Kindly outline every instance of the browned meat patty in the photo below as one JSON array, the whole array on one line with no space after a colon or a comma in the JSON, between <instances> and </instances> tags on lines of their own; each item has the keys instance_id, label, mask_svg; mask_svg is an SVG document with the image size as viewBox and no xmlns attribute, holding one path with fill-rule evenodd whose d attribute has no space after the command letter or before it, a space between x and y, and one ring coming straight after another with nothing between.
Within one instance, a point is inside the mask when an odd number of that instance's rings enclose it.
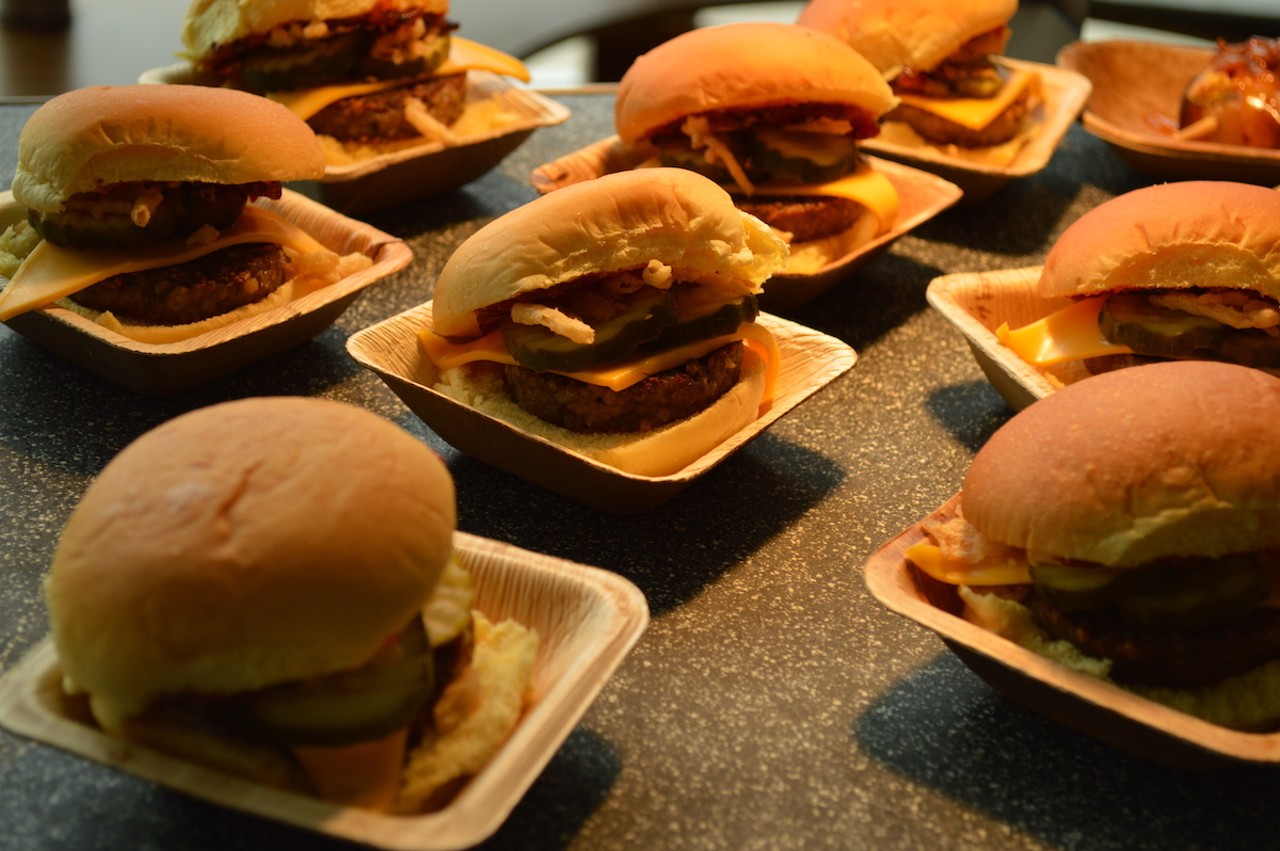
<instances>
[{"instance_id":1,"label":"browned meat patty","mask_svg":"<svg viewBox=\"0 0 1280 851\"><path fill-rule=\"evenodd\" d=\"M1111 674L1117 681L1178 686L1192 686L1214 682L1226 676L1241 673L1274 658L1280 658L1280 610L1261 608L1227 626L1190 631L1137 630L1122 624L1114 613L1109 611L1067 613L1036 594L1023 603L1029 607L1038 625L1053 637L1068 641L1090 655L1114 660Z\"/></svg>"},{"instance_id":2,"label":"browned meat patty","mask_svg":"<svg viewBox=\"0 0 1280 851\"><path fill-rule=\"evenodd\" d=\"M756 216L774 228L791 233L793 242L803 242L813 240L839 233L852 227L865 208L851 199L826 196L762 196L748 199L740 198L736 199L737 206L744 211Z\"/></svg>"},{"instance_id":3,"label":"browned meat patty","mask_svg":"<svg viewBox=\"0 0 1280 851\"><path fill-rule=\"evenodd\" d=\"M421 100L434 118L447 125L457 121L464 109L466 92L466 74L460 73L425 80L402 87L344 99L330 105L309 119L308 123L316 133L330 136L343 141L366 142L389 141L414 138L422 134L404 117L404 106L409 97Z\"/></svg>"},{"instance_id":4,"label":"browned meat patty","mask_svg":"<svg viewBox=\"0 0 1280 851\"><path fill-rule=\"evenodd\" d=\"M923 138L935 144L954 144L958 146L971 148L992 146L1006 142L1015 137L1023 127L1031 108L1029 94L1025 92L1017 99L998 117L986 127L980 130L973 130L945 119L935 114L910 105L901 104L886 116L886 120L905 122Z\"/></svg>"},{"instance_id":5,"label":"browned meat patty","mask_svg":"<svg viewBox=\"0 0 1280 851\"><path fill-rule=\"evenodd\" d=\"M704 357L647 378L620 392L581 382L555 373L539 373L520 366L504 366L503 373L508 392L522 408L542 419L573 431L585 433L623 432L646 432L700 412L733 387L739 381L743 357L743 343L734 341Z\"/></svg>"},{"instance_id":6,"label":"browned meat patty","mask_svg":"<svg viewBox=\"0 0 1280 851\"><path fill-rule=\"evenodd\" d=\"M178 325L199 321L263 299L287 281L290 267L284 250L276 244L246 244L226 248L185 264L117 275L72 295L71 299L84 307L104 312L109 311L122 320L149 325Z\"/></svg>"}]
</instances>

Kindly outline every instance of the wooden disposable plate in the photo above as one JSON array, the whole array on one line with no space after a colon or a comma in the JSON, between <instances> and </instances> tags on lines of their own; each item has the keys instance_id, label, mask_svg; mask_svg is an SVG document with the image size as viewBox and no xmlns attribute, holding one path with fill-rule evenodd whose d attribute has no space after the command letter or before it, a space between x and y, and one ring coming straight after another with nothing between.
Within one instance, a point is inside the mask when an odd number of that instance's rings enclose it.
<instances>
[{"instance_id":1,"label":"wooden disposable plate","mask_svg":"<svg viewBox=\"0 0 1280 851\"><path fill-rule=\"evenodd\" d=\"M1042 318L1070 303L1068 299L1044 299L1035 291L1041 267L1030 267L1020 269L945 275L931 280L927 290L928 302L963 334L988 380L1014 409L1018 410L1066 385L1086 377L1089 373L1077 362L1041 367L1028 363L999 341L995 332L1005 321L1013 329Z\"/></svg>"},{"instance_id":2,"label":"wooden disposable plate","mask_svg":"<svg viewBox=\"0 0 1280 851\"><path fill-rule=\"evenodd\" d=\"M482 176L519 147L536 129L564 122L570 115L568 108L534 91L518 87L505 78L486 71L468 71L467 101L475 104L495 97L510 120L487 132L464 137L451 147L435 142L380 155L356 163L327 166L325 176L315 181L299 181L290 186L333 208L352 215L361 215L448 192ZM204 83L189 64L182 63L143 72L139 83Z\"/></svg>"},{"instance_id":3,"label":"wooden disposable plate","mask_svg":"<svg viewBox=\"0 0 1280 851\"><path fill-rule=\"evenodd\" d=\"M428 302L355 333L347 342L348 351L357 362L379 375L416 415L439 436L460 451L539 486L599 510L621 515L643 512L671 498L801 402L853 366L857 358L853 349L843 342L784 319L762 312L757 321L773 333L781 349L781 363L772 405L761 416L684 469L670 475L654 477L626 473L477 410L433 389L437 369L421 350L417 335L431 317L432 304Z\"/></svg>"},{"instance_id":4,"label":"wooden disposable plate","mask_svg":"<svg viewBox=\"0 0 1280 851\"><path fill-rule=\"evenodd\" d=\"M869 139L862 143L865 150L931 171L963 189L965 204L983 200L1012 180L1033 174L1044 169L1067 131L1080 114L1090 94L1090 81L1076 71L1045 64L1005 58L1000 58L1005 66L1037 72L1041 79L1042 105L1033 113L1038 125L1032 136L1007 165L996 165L970 161L950 155L944 150L928 145L901 145L879 138Z\"/></svg>"},{"instance_id":5,"label":"wooden disposable plate","mask_svg":"<svg viewBox=\"0 0 1280 851\"><path fill-rule=\"evenodd\" d=\"M898 193L900 206L898 218L891 229L811 274L785 273L775 274L765 284L760 300L761 309L776 313L785 313L795 309L828 291L883 253L894 241L956 203L961 197L960 188L935 175L890 161L868 156L868 161L893 184ZM636 168L649 157L649 152L625 144L615 135L536 168L530 176L531 183L542 194L573 184L611 173Z\"/></svg>"},{"instance_id":6,"label":"wooden disposable plate","mask_svg":"<svg viewBox=\"0 0 1280 851\"><path fill-rule=\"evenodd\" d=\"M1135 169L1153 177L1175 180L1198 178L1232 180L1270 185L1280 183L1280 150L1267 149L1179 139L1166 130L1177 125L1183 91L1194 76L1204 68L1213 53L1211 49L1121 40L1097 42L1074 42L1064 47L1057 56L1058 64L1088 77L1093 87L1082 120L1086 129L1112 146L1116 153Z\"/></svg>"},{"instance_id":7,"label":"wooden disposable plate","mask_svg":"<svg viewBox=\"0 0 1280 851\"><path fill-rule=\"evenodd\" d=\"M650 619L645 597L633 584L614 574L459 532L454 543L477 588L476 607L494 622L511 617L538 632L539 645L531 689L531 704L511 737L485 767L440 811L418 816L387 815L332 805L308 795L271 788L107 735L91 722L82 702L61 695L59 670L52 640L46 639L0 680L0 724L14 732L214 803L332 836L382 848L439 851L471 847L494 832L518 802L642 634Z\"/></svg>"},{"instance_id":8,"label":"wooden disposable plate","mask_svg":"<svg viewBox=\"0 0 1280 851\"><path fill-rule=\"evenodd\" d=\"M1154 702L1100 679L1073 671L961 618L962 605L954 589L921 574L905 558L906 549L925 538L918 524L909 527L874 553L863 568L867 589L885 606L933 631L971 669L1005 697L1077 731L1154 762L1184 768L1216 768L1245 763L1280 763L1280 733L1245 733L1218 726ZM955 497L935 512L935 516L952 513L959 497Z\"/></svg>"},{"instance_id":9,"label":"wooden disposable plate","mask_svg":"<svg viewBox=\"0 0 1280 851\"><path fill-rule=\"evenodd\" d=\"M171 343L144 343L120 334L66 308L50 306L13 317L5 324L35 343L90 372L141 395L160 396L185 391L308 340L328 327L350 306L365 287L409 265L413 251L400 240L366 224L343 216L297 193L286 190L278 201L263 199L255 202L284 216L327 247L340 254L363 253L373 260L372 266L326 286L298 296L291 301L233 323ZM26 214L8 192L0 194L0 231Z\"/></svg>"}]
</instances>

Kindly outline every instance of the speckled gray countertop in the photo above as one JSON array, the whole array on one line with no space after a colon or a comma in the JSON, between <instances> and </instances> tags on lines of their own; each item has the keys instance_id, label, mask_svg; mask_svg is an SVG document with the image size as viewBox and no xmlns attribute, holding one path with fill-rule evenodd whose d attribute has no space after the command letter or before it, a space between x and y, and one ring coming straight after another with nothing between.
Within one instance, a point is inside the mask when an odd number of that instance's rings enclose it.
<instances>
[{"instance_id":1,"label":"speckled gray countertop","mask_svg":"<svg viewBox=\"0 0 1280 851\"><path fill-rule=\"evenodd\" d=\"M161 400L139 398L71 367L4 328L0 333L0 666L7 670L48 631L39 587L59 530L90 479L131 438L181 412L225 399L264 394L308 394L356 403L394 420L446 455L458 486L461 529L615 571L642 588L653 612L650 628L487 848L933 848L1210 849L1278 847L1276 773L1254 766L1202 774L1161 768L1074 733L1001 699L927 631L881 608L861 583L861 565L883 542L955 493L972 454L1011 412L985 380L961 337L925 304L925 286L937 274L1035 265L1063 228L1095 203L1147 182L1079 127L1072 129L1046 171L1009 185L981 204L953 209L900 240L885 256L791 317L853 345L859 364L670 502L644 515L620 518L597 513L457 454L424 426L381 382L352 361L343 346L350 333L427 300L434 276L453 247L487 220L535 196L526 179L530 169L610 133L612 98L605 93L561 96L574 115L562 126L540 131L498 168L458 192L367 218L410 243L417 257L410 269L367 290L337 323L314 340L192 393ZM207 804L0 732L0 849L315 849L349 845ZM0 188L12 176L18 131L32 106L0 105Z\"/></svg>"}]
</instances>

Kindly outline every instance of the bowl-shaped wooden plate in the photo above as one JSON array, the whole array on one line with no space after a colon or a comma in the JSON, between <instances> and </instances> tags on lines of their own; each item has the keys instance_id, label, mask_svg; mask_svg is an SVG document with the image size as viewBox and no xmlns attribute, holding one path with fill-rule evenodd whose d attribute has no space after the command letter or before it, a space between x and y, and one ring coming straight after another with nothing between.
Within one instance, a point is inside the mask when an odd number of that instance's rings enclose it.
<instances>
[{"instance_id":1,"label":"bowl-shaped wooden plate","mask_svg":"<svg viewBox=\"0 0 1280 851\"><path fill-rule=\"evenodd\" d=\"M781 350L781 363L771 406L760 417L681 470L666 476L645 476L626 473L466 405L434 389L438 370L418 344L418 333L430 319L432 306L430 301L354 334L347 342L348 351L356 361L379 375L423 422L456 449L536 485L596 509L618 515L643 512L670 499L801 402L853 366L857 359L854 350L843 342L787 320L762 312L757 321L773 333Z\"/></svg>"},{"instance_id":2,"label":"bowl-shaped wooden plate","mask_svg":"<svg viewBox=\"0 0 1280 851\"><path fill-rule=\"evenodd\" d=\"M569 116L568 108L530 89L518 87L505 78L485 71L469 71L467 78L467 108L494 100L484 108L497 110L504 118L490 129L463 136L453 145L431 142L378 155L353 163L329 164L323 177L315 181L299 181L289 185L337 210L357 216L441 194L478 179L519 147L536 129L564 122ZM184 63L146 71L139 77L139 83L204 83L189 64Z\"/></svg>"},{"instance_id":3,"label":"bowl-shaped wooden plate","mask_svg":"<svg viewBox=\"0 0 1280 851\"><path fill-rule=\"evenodd\" d=\"M1280 150L1256 148L1177 138L1168 131L1177 126L1182 94L1190 80L1205 67L1213 53L1211 49L1123 40L1096 42L1075 42L1064 47L1057 56L1058 64L1087 76L1093 87L1082 120L1086 129L1112 146L1116 153L1136 170L1160 179L1220 179L1272 185L1280 182Z\"/></svg>"},{"instance_id":4,"label":"bowl-shaped wooden plate","mask_svg":"<svg viewBox=\"0 0 1280 851\"><path fill-rule=\"evenodd\" d=\"M894 186L899 196L899 215L892 228L812 273L777 273L765 282L759 301L762 309L775 313L787 313L822 295L875 259L899 238L956 203L961 197L961 190L953 184L933 174L890 161L867 156L873 168L884 175ZM649 156L649 152L625 144L615 135L538 167L531 173L530 180L539 193L545 194L568 185L640 166Z\"/></svg>"},{"instance_id":5,"label":"bowl-shaped wooden plate","mask_svg":"<svg viewBox=\"0 0 1280 851\"><path fill-rule=\"evenodd\" d=\"M510 738L482 770L443 809L424 815L389 815L332 805L306 794L269 787L105 734L92 721L82 701L62 696L56 651L47 638L0 680L0 724L14 732L215 803L353 842L382 848L439 851L471 847L494 832L518 802L642 634L650 619L645 597L633 584L613 573L522 550L509 545L458 532L454 544L476 583L476 607L494 622L510 617L537 631L539 639L529 707Z\"/></svg>"},{"instance_id":6,"label":"bowl-shaped wooden plate","mask_svg":"<svg viewBox=\"0 0 1280 851\"><path fill-rule=\"evenodd\" d=\"M115 332L76 312L53 305L10 318L5 324L42 347L103 378L141 395L160 396L183 392L306 341L327 328L351 305L364 288L409 265L413 251L400 240L362 222L355 221L288 189L277 202L262 198L256 203L285 217L338 254L363 253L372 259L372 266L326 286L299 295L278 306L215 329L174 342L146 343ZM26 214L8 192L0 194L0 231Z\"/></svg>"},{"instance_id":7,"label":"bowl-shaped wooden plate","mask_svg":"<svg viewBox=\"0 0 1280 851\"><path fill-rule=\"evenodd\" d=\"M1009 67L1033 71L1040 75L1042 101L1031 117L1037 124L1029 139L1008 164L991 164L955 156L941 148L926 144L912 145L895 143L879 136L861 143L866 150L930 171L959 186L964 192L963 204L975 203L988 197L1012 180L1039 172L1047 166L1055 150L1084 107L1090 93L1090 80L1075 71L1044 64L1001 57L1001 62Z\"/></svg>"},{"instance_id":8,"label":"bowl-shaped wooden plate","mask_svg":"<svg viewBox=\"0 0 1280 851\"><path fill-rule=\"evenodd\" d=\"M963 607L953 587L942 584L917 571L905 558L906 549L925 538L918 524L908 528L877 551L864 566L864 578L869 591L885 606L933 631L969 667L1006 698L1077 731L1154 762L1182 768L1217 768L1246 763L1280 763L1280 733L1245 733L1216 725L1147 699L1104 680L1073 671L961 617ZM953 513L957 496L936 511L935 516Z\"/></svg>"},{"instance_id":9,"label":"bowl-shaped wooden plate","mask_svg":"<svg viewBox=\"0 0 1280 851\"><path fill-rule=\"evenodd\" d=\"M995 330L1006 321L1013 329L1042 318L1070 303L1070 299L1046 299L1038 295L1036 288L1040 273L1040 266L1019 269L945 275L931 280L927 290L928 302L963 334L988 380L1015 410L1020 410L1035 400L1047 396L1059 388L1089 376L1083 366L1075 362L1042 367L1028 363L998 340Z\"/></svg>"}]
</instances>

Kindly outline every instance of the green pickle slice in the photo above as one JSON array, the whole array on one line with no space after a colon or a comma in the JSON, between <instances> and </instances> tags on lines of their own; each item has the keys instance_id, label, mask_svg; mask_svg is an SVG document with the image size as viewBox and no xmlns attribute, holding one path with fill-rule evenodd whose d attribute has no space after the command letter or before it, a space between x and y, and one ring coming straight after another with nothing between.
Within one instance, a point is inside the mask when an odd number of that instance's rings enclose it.
<instances>
[{"instance_id":1,"label":"green pickle slice","mask_svg":"<svg viewBox=\"0 0 1280 851\"><path fill-rule=\"evenodd\" d=\"M665 328L676 321L675 303L669 292L645 288L622 312L595 326L595 338L592 344L578 344L542 326L507 323L501 329L509 353L523 366L536 371L575 372L622 360L642 344L654 339Z\"/></svg>"},{"instance_id":2,"label":"green pickle slice","mask_svg":"<svg viewBox=\"0 0 1280 851\"><path fill-rule=\"evenodd\" d=\"M1208 628L1228 623L1245 615L1265 600L1269 592L1265 569L1254 557L1243 555L1222 557L1208 564L1201 562L1182 565L1115 570L1093 566L1040 564L1031 566L1031 575L1037 591L1062 610L1076 612L1114 609L1125 624L1138 629L1165 630L1188 630Z\"/></svg>"},{"instance_id":3,"label":"green pickle slice","mask_svg":"<svg viewBox=\"0 0 1280 851\"><path fill-rule=\"evenodd\" d=\"M1236 329L1209 318L1153 305L1142 295L1111 295L1099 315L1099 325L1104 335L1112 342L1129 346L1136 353L1149 356L1171 358L1200 358L1226 361L1259 368L1280 368L1280 338L1255 329Z\"/></svg>"},{"instance_id":4,"label":"green pickle slice","mask_svg":"<svg viewBox=\"0 0 1280 851\"><path fill-rule=\"evenodd\" d=\"M821 183L831 181L852 171L858 164L858 149L856 139L847 135L791 131L759 128L753 136L752 159L757 169L767 172L775 179L807 183Z\"/></svg>"},{"instance_id":5,"label":"green pickle slice","mask_svg":"<svg viewBox=\"0 0 1280 851\"><path fill-rule=\"evenodd\" d=\"M335 746L384 736L413 722L433 693L435 682L434 659L422 619L418 618L401 633L394 648L380 654L371 664L361 669L295 683L287 683L229 699L226 708L227 722L258 738L289 745Z\"/></svg>"}]
</instances>

